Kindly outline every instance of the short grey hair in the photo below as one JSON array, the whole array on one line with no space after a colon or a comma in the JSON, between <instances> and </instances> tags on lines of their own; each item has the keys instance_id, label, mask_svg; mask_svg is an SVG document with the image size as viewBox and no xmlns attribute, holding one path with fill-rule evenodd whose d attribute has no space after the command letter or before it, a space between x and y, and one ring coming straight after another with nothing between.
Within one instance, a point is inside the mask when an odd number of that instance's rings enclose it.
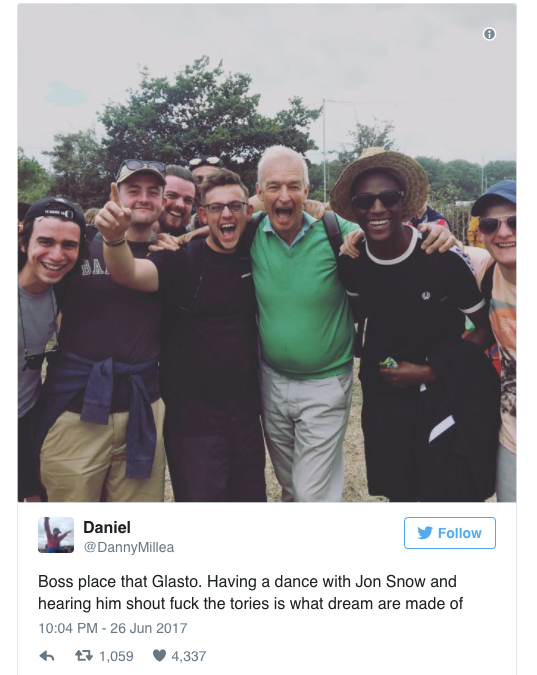
<instances>
[{"instance_id":1,"label":"short grey hair","mask_svg":"<svg viewBox=\"0 0 537 675\"><path fill-rule=\"evenodd\" d=\"M267 161L285 157L297 159L301 164L303 181L305 187L309 186L309 182L308 167L302 155L290 148L280 145L275 145L266 149L261 158L258 165L258 175L257 180L260 185L262 182L263 168Z\"/></svg>"}]
</instances>

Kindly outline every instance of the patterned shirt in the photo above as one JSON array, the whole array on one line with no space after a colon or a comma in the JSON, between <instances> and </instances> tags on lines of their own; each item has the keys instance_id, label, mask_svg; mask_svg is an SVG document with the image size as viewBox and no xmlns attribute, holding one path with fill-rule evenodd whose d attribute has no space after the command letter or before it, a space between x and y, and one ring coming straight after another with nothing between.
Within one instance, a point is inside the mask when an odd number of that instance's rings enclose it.
<instances>
[{"instance_id":1,"label":"patterned shirt","mask_svg":"<svg viewBox=\"0 0 537 675\"><path fill-rule=\"evenodd\" d=\"M502 426L500 430L500 443L514 453L516 452L516 286L507 281L501 273L500 266L496 265L493 275L492 297L490 304L489 316L491 324L499 349L502 369L501 378L501 404ZM477 282L481 286L482 280L487 269L493 264L494 260L486 250L466 246L465 251L470 257L476 273Z\"/></svg>"}]
</instances>

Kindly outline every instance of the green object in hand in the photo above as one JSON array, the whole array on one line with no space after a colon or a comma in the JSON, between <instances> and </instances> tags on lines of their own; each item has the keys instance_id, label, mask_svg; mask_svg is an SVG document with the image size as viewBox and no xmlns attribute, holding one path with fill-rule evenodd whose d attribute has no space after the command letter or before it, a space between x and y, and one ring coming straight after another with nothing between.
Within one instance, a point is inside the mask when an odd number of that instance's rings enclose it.
<instances>
[{"instance_id":1,"label":"green object in hand","mask_svg":"<svg viewBox=\"0 0 537 675\"><path fill-rule=\"evenodd\" d=\"M398 365L396 361L392 358L391 357L387 357L387 358L379 363L379 366L392 369L397 367Z\"/></svg>"}]
</instances>

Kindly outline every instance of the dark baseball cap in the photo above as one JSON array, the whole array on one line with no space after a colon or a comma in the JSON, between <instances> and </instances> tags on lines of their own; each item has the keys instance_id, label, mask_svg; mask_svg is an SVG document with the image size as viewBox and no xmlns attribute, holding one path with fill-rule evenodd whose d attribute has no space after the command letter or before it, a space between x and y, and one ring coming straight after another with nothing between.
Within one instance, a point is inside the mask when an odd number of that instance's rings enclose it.
<instances>
[{"instance_id":1,"label":"dark baseball cap","mask_svg":"<svg viewBox=\"0 0 537 675\"><path fill-rule=\"evenodd\" d=\"M65 199L56 197L46 197L33 203L28 210L25 217L25 222L31 220L41 217L56 217L60 216L74 222L80 226L83 235L85 233L86 225L84 215L81 209L73 203Z\"/></svg>"},{"instance_id":2,"label":"dark baseball cap","mask_svg":"<svg viewBox=\"0 0 537 675\"><path fill-rule=\"evenodd\" d=\"M516 205L516 180L505 180L499 182L492 186L482 195L478 198L472 207L471 214L473 216L480 216L490 200L491 202L491 197L500 197Z\"/></svg>"}]
</instances>

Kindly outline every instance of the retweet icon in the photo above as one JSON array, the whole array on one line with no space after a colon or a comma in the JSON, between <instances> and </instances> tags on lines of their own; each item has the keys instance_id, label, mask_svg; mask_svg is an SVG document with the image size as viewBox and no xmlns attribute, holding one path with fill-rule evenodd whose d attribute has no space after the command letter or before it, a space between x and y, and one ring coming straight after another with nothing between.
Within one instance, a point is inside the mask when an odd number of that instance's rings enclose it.
<instances>
[{"instance_id":1,"label":"retweet icon","mask_svg":"<svg viewBox=\"0 0 537 675\"><path fill-rule=\"evenodd\" d=\"M432 531L432 527L430 526L425 527L427 528L422 529L418 527L419 540L420 539L427 539L430 535Z\"/></svg>"}]
</instances>

